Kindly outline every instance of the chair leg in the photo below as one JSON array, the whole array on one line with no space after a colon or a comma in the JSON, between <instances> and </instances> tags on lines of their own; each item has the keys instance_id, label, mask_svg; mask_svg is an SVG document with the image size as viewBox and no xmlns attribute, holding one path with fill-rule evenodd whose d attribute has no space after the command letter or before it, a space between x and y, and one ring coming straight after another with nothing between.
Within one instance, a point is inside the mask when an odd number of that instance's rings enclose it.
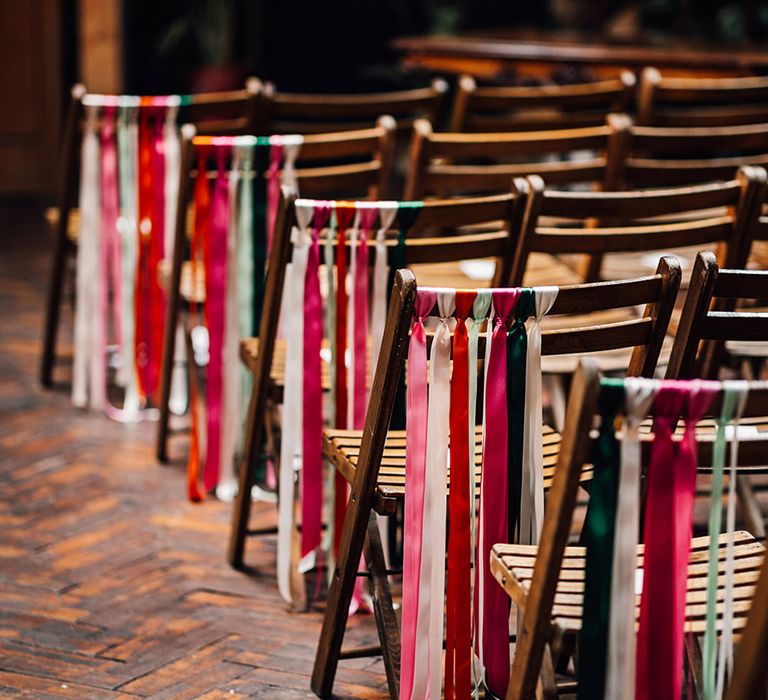
<instances>
[{"instance_id":1,"label":"chair leg","mask_svg":"<svg viewBox=\"0 0 768 700\"><path fill-rule=\"evenodd\" d=\"M391 700L397 700L399 696L400 658L400 632L393 604L378 521L376 514L371 512L365 548L365 557L371 576L371 589L373 608L379 636Z\"/></svg>"},{"instance_id":2,"label":"chair leg","mask_svg":"<svg viewBox=\"0 0 768 700\"><path fill-rule=\"evenodd\" d=\"M52 378L60 308L63 296L65 274L68 255L70 251L70 244L67 238L67 231L68 211L59 211L60 220L57 224L56 240L46 306L43 345L40 373L40 380L43 385L48 387L52 385Z\"/></svg>"},{"instance_id":3,"label":"chair leg","mask_svg":"<svg viewBox=\"0 0 768 700\"><path fill-rule=\"evenodd\" d=\"M745 520L747 530L760 540L765 540L766 536L765 520L761 509L756 497L750 480L748 476L741 475L736 477L736 485L737 493L741 508L742 514Z\"/></svg>"},{"instance_id":4,"label":"chair leg","mask_svg":"<svg viewBox=\"0 0 768 700\"><path fill-rule=\"evenodd\" d=\"M693 700L699 700L704 697L703 692L703 661L701 645L703 639L701 635L687 634L685 639L686 661L689 672L688 677L688 681L689 685L685 695Z\"/></svg>"},{"instance_id":5,"label":"chair leg","mask_svg":"<svg viewBox=\"0 0 768 700\"><path fill-rule=\"evenodd\" d=\"M354 490L349 502L343 527L338 557L328 594L327 604L315 659L311 683L312 690L319 698L330 698L346 629L348 613L357 577L357 572L372 511L369 499L365 499L365 503L354 497Z\"/></svg>"},{"instance_id":6,"label":"chair leg","mask_svg":"<svg viewBox=\"0 0 768 700\"><path fill-rule=\"evenodd\" d=\"M536 700L557 700L558 696L558 692L555 677L554 666L551 653L550 645L546 644L542 658L542 664L536 691Z\"/></svg>"}]
</instances>

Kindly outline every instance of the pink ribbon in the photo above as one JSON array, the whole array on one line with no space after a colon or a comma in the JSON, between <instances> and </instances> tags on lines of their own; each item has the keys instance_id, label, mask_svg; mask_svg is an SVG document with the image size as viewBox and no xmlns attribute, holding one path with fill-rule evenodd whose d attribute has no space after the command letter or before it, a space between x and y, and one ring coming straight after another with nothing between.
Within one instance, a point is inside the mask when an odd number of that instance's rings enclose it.
<instances>
[{"instance_id":1,"label":"pink ribbon","mask_svg":"<svg viewBox=\"0 0 768 700\"><path fill-rule=\"evenodd\" d=\"M687 579L696 473L696 449L695 426L706 410L719 387L718 383L695 380L690 382L664 381L655 398L654 442L648 474L644 537L645 547L639 628L637 645L636 700L677 700L681 694L683 671L683 649ZM674 425L686 406L686 425L683 440L679 443L673 442Z\"/></svg>"},{"instance_id":2,"label":"pink ribbon","mask_svg":"<svg viewBox=\"0 0 768 700\"><path fill-rule=\"evenodd\" d=\"M368 240L369 234L378 215L378 207L364 207L360 211L360 232L355 253L356 259L354 285L354 324L353 347L353 405L352 412L354 429L363 429L367 407L367 391L368 329L368 300L369 252Z\"/></svg>"},{"instance_id":3,"label":"pink ribbon","mask_svg":"<svg viewBox=\"0 0 768 700\"><path fill-rule=\"evenodd\" d=\"M421 562L421 547L424 513L424 502L426 478L427 408L427 350L426 335L423 322L436 303L437 294L430 290L418 290L414 310L415 319L412 328L407 367L406 426L406 456L405 485L408 496L405 502L403 569L400 700L410 700L414 681L416 646L416 633L418 618L418 599ZM428 669L420 669L425 675Z\"/></svg>"},{"instance_id":4,"label":"pink ribbon","mask_svg":"<svg viewBox=\"0 0 768 700\"><path fill-rule=\"evenodd\" d=\"M267 174L267 259L271 248L280 196L281 175L280 170L283 153L283 141L282 137L278 135L270 136L270 162Z\"/></svg>"},{"instance_id":5,"label":"pink ribbon","mask_svg":"<svg viewBox=\"0 0 768 700\"><path fill-rule=\"evenodd\" d=\"M209 337L209 358L207 384L207 443L203 482L207 490L214 489L218 482L220 470L221 420L223 385L222 374L227 266L227 239L229 220L229 199L226 161L229 154L229 146L217 144L215 148L218 167L211 208L210 238L208 242L207 268L205 272L206 292L205 314Z\"/></svg>"},{"instance_id":6,"label":"pink ribbon","mask_svg":"<svg viewBox=\"0 0 768 700\"><path fill-rule=\"evenodd\" d=\"M322 392L321 374L322 306L319 275L319 235L329 218L331 210L331 202L316 202L314 210L313 229L305 277L303 367L304 377L303 392L302 490L301 497L302 517L301 550L302 558L312 552L320 545L322 532ZM288 313L297 313L296 309Z\"/></svg>"},{"instance_id":7,"label":"pink ribbon","mask_svg":"<svg viewBox=\"0 0 768 700\"><path fill-rule=\"evenodd\" d=\"M488 688L498 697L504 697L509 676L509 597L491 576L489 566L491 546L508 540L508 476L507 472L508 434L506 382L506 356L507 320L514 309L520 296L520 288L504 290L493 290L492 296L495 321L492 336L486 378L485 417L485 439L483 457L480 514L480 530L478 541L476 588L476 620Z\"/></svg>"}]
</instances>

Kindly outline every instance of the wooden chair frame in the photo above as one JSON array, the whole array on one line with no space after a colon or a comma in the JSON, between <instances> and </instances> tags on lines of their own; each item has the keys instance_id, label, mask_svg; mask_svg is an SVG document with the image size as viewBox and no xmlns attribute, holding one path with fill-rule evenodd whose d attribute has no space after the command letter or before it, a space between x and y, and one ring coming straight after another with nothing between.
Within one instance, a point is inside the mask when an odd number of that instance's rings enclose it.
<instances>
[{"instance_id":1,"label":"wooden chair frame","mask_svg":"<svg viewBox=\"0 0 768 700\"><path fill-rule=\"evenodd\" d=\"M325 196L332 193L360 193L373 198L385 196L391 170L393 139L396 126L392 117L382 116L374 128L334 133L307 135L304 140L297 163L296 176L307 196ZM187 213L192 195L192 175L195 164L194 128L190 125L183 128L181 147L181 172L174 245L172 252L167 314L165 320L163 352L159 401L160 415L157 432L156 455L160 462L167 461L170 410L169 403L177 326L181 305L181 281L187 233ZM345 161L351 158L359 162L324 165L323 161ZM302 162L310 162L311 167L300 167Z\"/></svg>"},{"instance_id":2,"label":"wooden chair frame","mask_svg":"<svg viewBox=\"0 0 768 700\"><path fill-rule=\"evenodd\" d=\"M537 175L528 176L529 195L524 220L511 269L510 285L519 285L522 281L530 252L541 252L555 254L585 254L591 256L585 277L588 282L599 279L602 258L605 253L648 251L685 246L724 243L726 265L736 268L744 266L750 243L758 227L758 205L764 199L766 175L762 169L745 166L738 171L735 178L726 182L676 188L613 192L576 192L545 189L544 181ZM583 225L539 225L543 216L579 221ZM725 216L707 215L706 211L726 207L729 213ZM666 217L665 221L652 221L653 217Z\"/></svg>"},{"instance_id":3,"label":"wooden chair frame","mask_svg":"<svg viewBox=\"0 0 768 700\"><path fill-rule=\"evenodd\" d=\"M239 489L233 512L228 559L233 568L243 568L247 536L262 534L248 529L251 501L251 489L254 483L268 402L272 393L271 373L286 267L292 256L290 232L295 223L295 193L285 191L278 214L265 285L264 310L259 331L258 350L253 357L246 353L250 341L241 342L242 357L253 374L253 386L246 425L245 448L240 474ZM450 227L459 228L489 221L507 221L506 230L430 238L415 235L406 239L407 261L413 265L494 256L502 261L510 259L512 232L520 224L525 196L514 190L510 193L489 197L427 202L420 211L412 230L427 230ZM395 241L386 241L390 251L394 250ZM499 275L505 274L503 264L499 266Z\"/></svg>"},{"instance_id":4,"label":"wooden chair frame","mask_svg":"<svg viewBox=\"0 0 768 700\"><path fill-rule=\"evenodd\" d=\"M458 77L449 129L454 132L487 132L536 131L600 126L604 124L606 115L611 112L619 113L628 111L635 87L636 81L634 74L623 70L617 78L569 85L551 85L516 87L478 86L472 76L464 74Z\"/></svg>"},{"instance_id":5,"label":"wooden chair frame","mask_svg":"<svg viewBox=\"0 0 768 700\"><path fill-rule=\"evenodd\" d=\"M715 127L768 122L768 78L762 76L721 78L663 77L656 68L646 67L642 72L638 87L637 108L637 124L645 126L676 127Z\"/></svg>"},{"instance_id":6,"label":"wooden chair frame","mask_svg":"<svg viewBox=\"0 0 768 700\"><path fill-rule=\"evenodd\" d=\"M568 404L568 418L553 482L549 495L541 535L529 588L525 594L516 593L516 602L522 609L507 696L508 700L524 700L535 696L541 673L547 671L547 664L543 665L547 645L552 637L552 609L564 555L569 538L582 467L589 458L592 439L590 433L597 410L597 401L600 389L599 373L592 362L585 361L575 376ZM763 382L760 390L750 392L744 416L764 416L768 410L768 390ZM495 577L512 594L506 571L501 559L504 550L502 545L493 551L491 557L491 569ZM759 449L740 449L740 463L758 459L765 456L765 441L761 441ZM763 616L754 624L753 639L765 633ZM755 670L745 666L743 683L754 682ZM718 397L709 411L709 415L719 415L722 397ZM700 462L711 459L711 450L700 449ZM643 441L643 454L646 462L649 454L650 441ZM765 600L760 600L759 607L764 608ZM749 697L744 694L728 697Z\"/></svg>"},{"instance_id":7,"label":"wooden chair frame","mask_svg":"<svg viewBox=\"0 0 768 700\"><path fill-rule=\"evenodd\" d=\"M70 216L76 205L80 167L79 155L82 138L82 124L84 117L82 100L86 95L85 85L77 83L71 90L64 127L59 166L58 214L54 226L54 250L46 306L40 372L40 381L45 386L52 386L60 308L63 298L67 261L76 249L76 244L69 236ZM181 108L181 116L197 124L199 132L225 134L250 133L256 122L257 93L258 83L248 80L244 90L194 95L190 97L190 103ZM219 115L222 110L231 114L224 118Z\"/></svg>"},{"instance_id":8,"label":"wooden chair frame","mask_svg":"<svg viewBox=\"0 0 768 700\"><path fill-rule=\"evenodd\" d=\"M388 317L356 465L351 483L351 494L342 532L338 558L332 579L312 677L312 689L321 698L330 697L339 660L357 655L356 650L342 651L348 609L355 584L358 563L367 537L367 548L373 547L375 523L371 516L374 511L386 514L391 511L390 504L378 494L377 483L397 386L405 355L416 291L415 277L410 271L402 270L397 273ZM563 354L635 346L629 371L646 376L652 375L676 296L680 277L679 266L674 258L662 258L657 275L638 279L561 288L550 314L566 314L643 303L648 304L643 318L629 322L584 328L544 331L542 335L542 355ZM373 587L385 593L380 603L383 609L375 613L391 698L397 698L399 691L399 632L394 611L387 608L392 602L385 574ZM378 574L372 570L370 576L375 580Z\"/></svg>"}]
</instances>

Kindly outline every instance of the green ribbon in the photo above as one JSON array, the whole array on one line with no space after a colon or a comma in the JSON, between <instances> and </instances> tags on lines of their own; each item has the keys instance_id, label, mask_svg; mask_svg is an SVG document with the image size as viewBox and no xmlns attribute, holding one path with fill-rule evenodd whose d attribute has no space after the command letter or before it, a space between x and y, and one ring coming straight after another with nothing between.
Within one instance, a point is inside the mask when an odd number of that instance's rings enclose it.
<instances>
[{"instance_id":1,"label":"green ribbon","mask_svg":"<svg viewBox=\"0 0 768 700\"><path fill-rule=\"evenodd\" d=\"M716 630L717 610L716 606L719 550L719 535L721 530L722 512L723 480L726 446L726 426L732 419L740 394L734 387L723 384L723 401L721 413L718 419L712 461L711 496L708 530L710 537L708 559L706 617L706 622L703 646L703 694L705 700L714 700L716 693L717 635Z\"/></svg>"},{"instance_id":2,"label":"green ribbon","mask_svg":"<svg viewBox=\"0 0 768 700\"><path fill-rule=\"evenodd\" d=\"M609 615L610 611L613 545L616 515L620 462L620 447L615 435L614 420L624 402L624 385L622 379L603 379L598 404L601 421L598 439L594 446L592 457L594 474L591 485L589 503L582 538L586 548L586 564L582 622L579 651L578 684L578 698L603 699L605 690Z\"/></svg>"},{"instance_id":3,"label":"green ribbon","mask_svg":"<svg viewBox=\"0 0 768 700\"><path fill-rule=\"evenodd\" d=\"M407 264L406 245L406 240L408 232L416 220L423 206L422 202L416 201L414 202L400 202L398 206L397 219L399 228L398 232L397 243L390 256L390 265L387 288L387 296L390 300L396 271L405 268ZM394 403L391 425L392 429L405 429L406 411L405 371L402 371Z\"/></svg>"},{"instance_id":4,"label":"green ribbon","mask_svg":"<svg viewBox=\"0 0 768 700\"><path fill-rule=\"evenodd\" d=\"M508 426L508 542L515 542L515 533L519 525L521 503L524 416L525 410L527 341L525 322L535 311L535 293L533 289L522 289L516 306L513 324L507 335L507 404Z\"/></svg>"}]
</instances>

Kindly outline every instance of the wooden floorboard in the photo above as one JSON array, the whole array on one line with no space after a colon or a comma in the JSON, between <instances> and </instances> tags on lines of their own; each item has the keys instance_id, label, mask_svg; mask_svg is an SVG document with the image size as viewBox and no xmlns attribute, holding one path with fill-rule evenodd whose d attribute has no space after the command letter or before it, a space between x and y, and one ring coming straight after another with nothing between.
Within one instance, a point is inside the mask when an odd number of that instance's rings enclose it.
<instances>
[{"instance_id":1,"label":"wooden floorboard","mask_svg":"<svg viewBox=\"0 0 768 700\"><path fill-rule=\"evenodd\" d=\"M275 538L267 537L249 542L247 560L254 573L235 572L224 562L231 506L213 500L197 505L186 502L183 463L186 441L180 437L172 443L173 464L160 467L153 458L154 423L127 426L73 408L68 398L72 309L64 309L60 334L61 350L53 390L44 391L37 382L43 302L52 240L44 225L42 209L0 206L0 573L0 698L34 698L152 699L310 698L309 681L322 612L292 613L278 596L275 579ZM341 698L386 698L386 681L380 659L360 659L341 663L336 690ZM371 617L359 616L351 622L350 644L374 644L375 627ZM275 523L274 505L260 504L254 514L254 527Z\"/></svg>"}]
</instances>

